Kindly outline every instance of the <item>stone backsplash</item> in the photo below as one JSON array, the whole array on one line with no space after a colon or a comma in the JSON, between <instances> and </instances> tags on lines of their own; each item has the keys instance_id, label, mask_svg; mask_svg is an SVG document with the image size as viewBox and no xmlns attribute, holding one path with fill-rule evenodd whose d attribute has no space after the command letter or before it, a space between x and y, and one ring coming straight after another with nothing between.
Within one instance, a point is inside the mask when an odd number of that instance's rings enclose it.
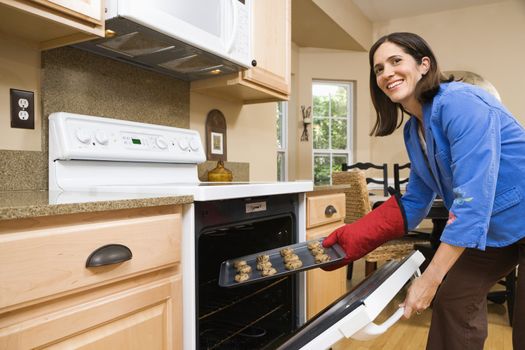
<instances>
[{"instance_id":1,"label":"stone backsplash","mask_svg":"<svg viewBox=\"0 0 525 350\"><path fill-rule=\"evenodd\" d=\"M0 191L25 190L45 190L48 186L48 115L54 112L67 112L106 117L185 128L189 128L189 83L154 72L83 51L72 47L65 47L42 52L41 82L42 112L42 152L0 150ZM234 172L234 181L245 181L249 180L248 163L226 163ZM210 161L199 166L199 173L205 181L207 170L213 169Z\"/></svg>"}]
</instances>

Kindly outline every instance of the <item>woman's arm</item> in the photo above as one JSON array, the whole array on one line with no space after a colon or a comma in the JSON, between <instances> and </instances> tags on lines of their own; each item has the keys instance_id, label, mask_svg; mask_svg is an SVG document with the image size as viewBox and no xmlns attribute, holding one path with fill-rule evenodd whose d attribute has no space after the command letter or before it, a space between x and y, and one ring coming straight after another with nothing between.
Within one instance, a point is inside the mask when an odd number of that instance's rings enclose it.
<instances>
[{"instance_id":1,"label":"woman's arm","mask_svg":"<svg viewBox=\"0 0 525 350\"><path fill-rule=\"evenodd\" d=\"M413 312L418 312L428 308L434 297L439 286L447 273L466 248L451 245L446 243L441 243L429 265L421 277L415 279L409 288L404 302L400 306L405 306L404 316L409 319Z\"/></svg>"}]
</instances>

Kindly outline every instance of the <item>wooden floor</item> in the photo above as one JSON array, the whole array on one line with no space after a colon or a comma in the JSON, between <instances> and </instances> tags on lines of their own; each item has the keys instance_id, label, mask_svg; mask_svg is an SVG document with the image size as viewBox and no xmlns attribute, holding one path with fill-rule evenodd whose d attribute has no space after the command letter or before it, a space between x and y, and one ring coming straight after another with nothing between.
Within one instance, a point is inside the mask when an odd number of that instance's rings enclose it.
<instances>
[{"instance_id":1,"label":"wooden floor","mask_svg":"<svg viewBox=\"0 0 525 350\"><path fill-rule=\"evenodd\" d=\"M431 316L431 309L427 309L419 316L414 315L409 321L403 318L390 328L387 333L373 340L367 341L360 341L349 339L344 339L332 347L333 350L401 350L414 350L425 349L426 342ZM511 334L512 329L509 325L506 304L501 305L495 304L489 302L488 307L489 324L488 335L484 350L512 350ZM404 291L399 294L379 316L375 322L379 324L385 320L397 309L397 305L404 300ZM358 260L354 265L354 275L352 280L348 285L349 289L364 278L364 263Z\"/></svg>"}]
</instances>

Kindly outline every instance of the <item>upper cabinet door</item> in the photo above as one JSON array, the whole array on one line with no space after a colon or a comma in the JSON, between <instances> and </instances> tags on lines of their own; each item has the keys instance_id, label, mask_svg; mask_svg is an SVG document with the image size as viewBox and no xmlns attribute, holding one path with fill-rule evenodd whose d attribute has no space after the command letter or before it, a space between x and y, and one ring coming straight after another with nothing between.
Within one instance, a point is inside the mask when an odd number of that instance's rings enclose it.
<instances>
[{"instance_id":1,"label":"upper cabinet door","mask_svg":"<svg viewBox=\"0 0 525 350\"><path fill-rule=\"evenodd\" d=\"M207 79L191 81L191 91L221 98L226 98L241 101L245 104L288 100L290 92L291 64L291 0L254 0L252 4L252 24L253 28L252 39L252 53L255 66L243 72Z\"/></svg>"},{"instance_id":2,"label":"upper cabinet door","mask_svg":"<svg viewBox=\"0 0 525 350\"><path fill-rule=\"evenodd\" d=\"M256 66L244 72L244 79L288 95L289 91L291 70L291 4L290 0L264 0L264 1L253 1L253 55L256 62Z\"/></svg>"},{"instance_id":3,"label":"upper cabinet door","mask_svg":"<svg viewBox=\"0 0 525 350\"><path fill-rule=\"evenodd\" d=\"M104 17L103 0L0 0L0 32L10 36L14 36L36 44L41 49L48 49L71 44L104 36Z\"/></svg>"},{"instance_id":4,"label":"upper cabinet door","mask_svg":"<svg viewBox=\"0 0 525 350\"><path fill-rule=\"evenodd\" d=\"M33 0L33 1L41 4L67 13L81 18L81 19L88 20L92 19L97 22L102 21L103 17L102 8L102 0Z\"/></svg>"}]
</instances>

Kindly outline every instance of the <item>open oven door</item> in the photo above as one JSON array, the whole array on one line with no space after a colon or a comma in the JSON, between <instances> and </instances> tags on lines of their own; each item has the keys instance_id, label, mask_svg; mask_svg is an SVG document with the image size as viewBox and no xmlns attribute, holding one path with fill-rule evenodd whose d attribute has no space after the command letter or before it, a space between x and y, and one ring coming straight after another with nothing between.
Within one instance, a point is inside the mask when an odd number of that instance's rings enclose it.
<instances>
[{"instance_id":1,"label":"open oven door","mask_svg":"<svg viewBox=\"0 0 525 350\"><path fill-rule=\"evenodd\" d=\"M352 290L340 298L298 329L276 349L283 350L320 350L329 348L344 337L362 340L368 340L383 333L398 320L403 316L403 308L399 309L381 325L377 325L373 321L394 297L412 277L419 274L419 267L425 259L419 251L414 251L411 255L400 261L392 261L387 263Z\"/></svg>"}]
</instances>

